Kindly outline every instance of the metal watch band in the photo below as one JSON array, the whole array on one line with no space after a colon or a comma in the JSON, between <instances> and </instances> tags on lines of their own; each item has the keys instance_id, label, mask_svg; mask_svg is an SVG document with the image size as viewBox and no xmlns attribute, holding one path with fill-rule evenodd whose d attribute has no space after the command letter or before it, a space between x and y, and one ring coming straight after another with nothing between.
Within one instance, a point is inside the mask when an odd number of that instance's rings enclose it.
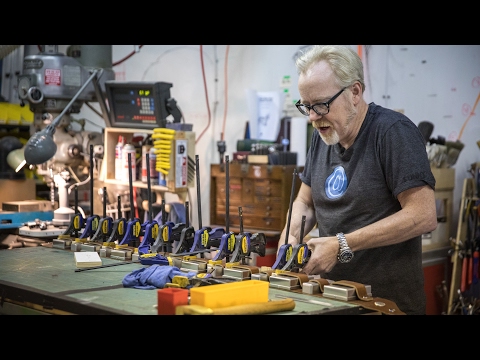
<instances>
[{"instance_id":1,"label":"metal watch band","mask_svg":"<svg viewBox=\"0 0 480 360\"><path fill-rule=\"evenodd\" d=\"M344 234L340 232L336 234L337 238L339 242L339 251L337 255L339 262L343 263L347 263L351 261L354 255L354 254L348 245L346 238Z\"/></svg>"}]
</instances>

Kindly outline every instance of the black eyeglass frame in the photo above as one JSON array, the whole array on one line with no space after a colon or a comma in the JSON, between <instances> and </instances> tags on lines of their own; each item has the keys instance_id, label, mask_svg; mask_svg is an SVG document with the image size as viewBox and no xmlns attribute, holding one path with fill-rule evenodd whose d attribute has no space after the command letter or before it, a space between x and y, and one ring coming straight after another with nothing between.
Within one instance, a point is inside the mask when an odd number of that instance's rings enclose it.
<instances>
[{"instance_id":1,"label":"black eyeglass frame","mask_svg":"<svg viewBox=\"0 0 480 360\"><path fill-rule=\"evenodd\" d=\"M310 112L310 110L313 110L316 114L321 116L326 115L329 113L330 109L330 105L343 91L347 89L347 87L344 87L329 100L326 102L322 103L318 103L311 105L309 105L301 104L299 99L295 105L299 111L302 115L309 116ZM315 109L316 105L317 107L319 105L323 105L327 108L327 112L323 114L318 113ZM300 108L300 106L303 106L308 109L308 113L306 115Z\"/></svg>"}]
</instances>

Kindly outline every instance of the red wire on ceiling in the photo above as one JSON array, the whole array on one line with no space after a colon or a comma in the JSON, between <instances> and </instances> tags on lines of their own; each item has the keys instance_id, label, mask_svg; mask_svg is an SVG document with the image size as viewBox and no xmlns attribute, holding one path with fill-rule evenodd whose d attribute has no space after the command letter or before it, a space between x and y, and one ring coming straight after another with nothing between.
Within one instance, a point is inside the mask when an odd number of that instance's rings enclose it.
<instances>
[{"instance_id":1,"label":"red wire on ceiling","mask_svg":"<svg viewBox=\"0 0 480 360\"><path fill-rule=\"evenodd\" d=\"M208 97L208 93L205 76L205 70L203 58L203 45L200 45L200 53L202 72L205 92L208 114L208 122L206 127L196 139L196 144L200 140L209 127L211 122L211 114ZM224 136L226 123L228 104L228 74L227 70L228 56L230 45L227 45L226 49L225 64L224 72L225 82L225 102L224 113L223 126L221 136L221 140L224 141Z\"/></svg>"},{"instance_id":2,"label":"red wire on ceiling","mask_svg":"<svg viewBox=\"0 0 480 360\"><path fill-rule=\"evenodd\" d=\"M198 137L194 143L198 143L201 138L207 130L209 128L211 121L211 114L208 97L208 90L206 85L205 74L205 68L203 58L203 45L200 45L200 56L202 72L204 86L205 92L206 102L208 113L208 121L207 125L200 135Z\"/></svg>"},{"instance_id":3,"label":"red wire on ceiling","mask_svg":"<svg viewBox=\"0 0 480 360\"><path fill-rule=\"evenodd\" d=\"M132 51L132 52L122 59L114 63L112 63L112 67L120 64L128 59L132 56L138 52L135 50ZM139 50L145 45L139 45L138 51Z\"/></svg>"}]
</instances>

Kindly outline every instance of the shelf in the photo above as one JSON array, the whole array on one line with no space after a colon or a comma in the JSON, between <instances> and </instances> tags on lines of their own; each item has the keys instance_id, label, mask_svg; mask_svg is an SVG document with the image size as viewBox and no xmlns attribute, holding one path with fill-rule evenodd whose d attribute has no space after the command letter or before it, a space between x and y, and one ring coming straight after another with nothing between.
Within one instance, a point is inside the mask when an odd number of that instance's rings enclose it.
<instances>
[{"instance_id":1,"label":"shelf","mask_svg":"<svg viewBox=\"0 0 480 360\"><path fill-rule=\"evenodd\" d=\"M105 179L104 182L108 184L110 184L122 186L129 186L129 183L121 180L111 179ZM168 192L170 191L168 187L159 185L151 185L151 190L153 191ZM133 181L132 183L132 187L137 188L142 188L146 189L148 188L148 184L141 181ZM176 191L182 191L180 190L182 189L178 190Z\"/></svg>"},{"instance_id":2,"label":"shelf","mask_svg":"<svg viewBox=\"0 0 480 360\"><path fill-rule=\"evenodd\" d=\"M195 186L194 176L189 176L189 181L183 181L181 177L186 175L189 170L181 167L188 167L188 160L185 165L176 164L179 160L179 156L185 155L193 161L195 154L195 133L188 131L176 131L172 146L172 152L170 156L171 167L166 180L168 186L156 185L151 185L151 191L178 193L186 193L189 187ZM115 179L115 148L119 135L124 136L127 143L130 142L135 134L153 134L153 130L126 128L120 128L106 127L104 137L104 160L102 164L101 176L101 180L108 184L124 186L129 186L128 178L126 181ZM148 184L138 180L132 182L132 187L141 188L148 188ZM182 144L185 150L184 154L178 154L176 147L177 143Z\"/></svg>"}]
</instances>

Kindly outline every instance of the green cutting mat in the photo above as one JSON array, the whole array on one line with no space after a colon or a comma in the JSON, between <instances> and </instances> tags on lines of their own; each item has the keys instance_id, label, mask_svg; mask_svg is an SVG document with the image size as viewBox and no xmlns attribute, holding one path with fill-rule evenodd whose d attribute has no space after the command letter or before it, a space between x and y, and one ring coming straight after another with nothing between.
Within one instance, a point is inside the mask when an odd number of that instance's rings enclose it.
<instances>
[{"instance_id":1,"label":"green cutting mat","mask_svg":"<svg viewBox=\"0 0 480 360\"><path fill-rule=\"evenodd\" d=\"M114 266L91 270L75 272L74 252L69 250L39 246L0 251L0 289L6 284L35 294L35 301L24 297L24 301L41 304L42 300L38 298L38 294L46 298L52 297L61 300L55 308L66 311L83 314L95 313L113 313L124 314L157 315L157 290L144 290L122 287L122 281L125 276L135 270L146 266L136 263ZM269 293L269 300L279 300L287 296L299 299L320 301L331 305L327 306L297 300L295 310L280 314L303 314L356 308L356 306L343 302L315 297L305 294L270 288ZM118 259L102 258L103 265L119 263ZM3 295L7 298L12 298L8 292Z\"/></svg>"},{"instance_id":2,"label":"green cutting mat","mask_svg":"<svg viewBox=\"0 0 480 360\"><path fill-rule=\"evenodd\" d=\"M122 281L125 276L134 270L145 266L137 263L107 267L99 269L75 272L74 252L69 250L50 248L39 246L0 251L0 280L15 284L20 287L27 287L33 291L37 290L41 293L71 300L73 303L98 305L107 307L116 312L123 313L155 315L158 311L154 307L157 302L157 295L155 290L141 290L129 288L123 288ZM118 263L118 259L102 258L103 265Z\"/></svg>"}]
</instances>

